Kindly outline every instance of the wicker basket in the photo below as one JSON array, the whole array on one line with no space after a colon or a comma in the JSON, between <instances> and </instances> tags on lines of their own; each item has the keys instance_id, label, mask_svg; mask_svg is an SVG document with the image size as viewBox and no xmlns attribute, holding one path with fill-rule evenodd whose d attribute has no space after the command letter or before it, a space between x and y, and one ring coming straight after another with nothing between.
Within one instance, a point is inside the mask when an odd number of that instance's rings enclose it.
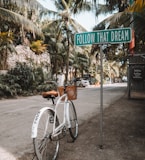
<instances>
[{"instance_id":1,"label":"wicker basket","mask_svg":"<svg viewBox=\"0 0 145 160\"><path fill-rule=\"evenodd\" d=\"M73 100L77 99L77 87L75 86L67 86L66 91L68 96L68 100ZM64 93L64 88L65 87L62 86L58 87L58 91L61 97Z\"/></svg>"}]
</instances>

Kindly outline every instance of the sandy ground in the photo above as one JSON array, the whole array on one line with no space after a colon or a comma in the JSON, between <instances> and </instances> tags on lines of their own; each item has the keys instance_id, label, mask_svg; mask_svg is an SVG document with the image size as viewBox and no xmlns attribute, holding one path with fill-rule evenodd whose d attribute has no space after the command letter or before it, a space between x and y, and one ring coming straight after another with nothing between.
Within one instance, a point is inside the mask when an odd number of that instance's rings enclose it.
<instances>
[{"instance_id":1,"label":"sandy ground","mask_svg":"<svg viewBox=\"0 0 145 160\"><path fill-rule=\"evenodd\" d=\"M67 137L61 140L60 150L58 159L61 160L145 160L145 103L144 99L133 99L129 100L125 94L123 97L115 102L109 107L104 110L103 119L103 139L101 139L100 128L100 118L99 114L91 118L79 126L79 135L77 139L74 143L67 143ZM32 160L32 159L36 160L36 157L33 158L33 153L19 159L20 160ZM101 150L100 145L104 145Z\"/></svg>"}]
</instances>

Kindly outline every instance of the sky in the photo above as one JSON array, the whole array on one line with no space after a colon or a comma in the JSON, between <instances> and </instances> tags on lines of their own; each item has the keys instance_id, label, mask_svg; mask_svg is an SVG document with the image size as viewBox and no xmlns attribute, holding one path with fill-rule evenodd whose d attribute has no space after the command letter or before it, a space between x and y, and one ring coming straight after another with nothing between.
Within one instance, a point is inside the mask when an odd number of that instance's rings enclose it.
<instances>
[{"instance_id":1,"label":"sky","mask_svg":"<svg viewBox=\"0 0 145 160\"><path fill-rule=\"evenodd\" d=\"M102 15L97 18L93 15L95 14L91 12L82 12L81 14L77 15L76 14L73 18L80 24L85 28L88 30L86 31L92 31L93 27L99 23L106 18L110 16L111 15ZM56 11L55 7L52 1L53 0L36 0L43 5L45 7L51 10L52 10ZM104 0L99 0L99 3L102 3L103 1Z\"/></svg>"}]
</instances>

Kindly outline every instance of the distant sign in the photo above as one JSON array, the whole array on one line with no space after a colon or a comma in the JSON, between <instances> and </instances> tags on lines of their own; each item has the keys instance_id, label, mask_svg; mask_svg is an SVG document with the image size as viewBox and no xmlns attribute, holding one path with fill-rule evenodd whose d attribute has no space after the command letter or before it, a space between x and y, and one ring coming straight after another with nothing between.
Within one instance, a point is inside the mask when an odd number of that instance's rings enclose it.
<instances>
[{"instance_id":1,"label":"distant sign","mask_svg":"<svg viewBox=\"0 0 145 160\"><path fill-rule=\"evenodd\" d=\"M132 73L132 78L135 80L142 80L144 76L144 72L143 68L139 67L134 67Z\"/></svg>"},{"instance_id":2,"label":"distant sign","mask_svg":"<svg viewBox=\"0 0 145 160\"><path fill-rule=\"evenodd\" d=\"M98 44L109 43L113 44L122 43L129 43L131 40L132 39L131 28L122 28L120 29L115 29L103 30L99 30L92 32L84 32L75 34L74 38L75 42L75 45L78 46L89 45L94 44Z\"/></svg>"}]
</instances>

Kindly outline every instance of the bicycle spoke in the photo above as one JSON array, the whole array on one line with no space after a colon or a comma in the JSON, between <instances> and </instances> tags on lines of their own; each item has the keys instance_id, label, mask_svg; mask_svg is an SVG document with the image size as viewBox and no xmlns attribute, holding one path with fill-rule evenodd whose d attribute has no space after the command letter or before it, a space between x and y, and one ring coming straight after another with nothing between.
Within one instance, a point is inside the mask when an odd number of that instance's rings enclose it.
<instances>
[{"instance_id":1,"label":"bicycle spoke","mask_svg":"<svg viewBox=\"0 0 145 160\"><path fill-rule=\"evenodd\" d=\"M71 127L69 128L70 136L71 136L73 141L77 138L78 134L78 127L77 116L76 112L75 107L72 101L70 101L69 104L69 111L70 121Z\"/></svg>"},{"instance_id":2,"label":"bicycle spoke","mask_svg":"<svg viewBox=\"0 0 145 160\"><path fill-rule=\"evenodd\" d=\"M54 111L48 109L42 112L39 122L37 130L37 136L38 137L34 138L34 147L38 160L55 160L57 156L59 147L59 141L54 141L51 139L52 129L53 131L54 115ZM58 118L56 124L57 125L59 125Z\"/></svg>"}]
</instances>

